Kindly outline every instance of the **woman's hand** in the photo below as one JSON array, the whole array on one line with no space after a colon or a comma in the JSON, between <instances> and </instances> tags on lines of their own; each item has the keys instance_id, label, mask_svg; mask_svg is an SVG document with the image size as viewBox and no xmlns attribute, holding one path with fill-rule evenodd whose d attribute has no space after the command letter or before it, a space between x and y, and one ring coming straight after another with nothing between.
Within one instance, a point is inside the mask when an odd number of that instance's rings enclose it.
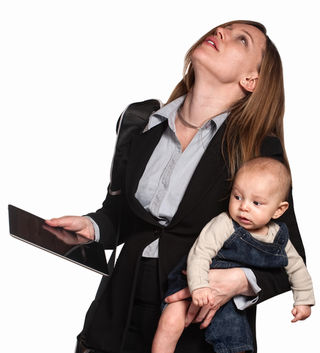
<instances>
[{"instance_id":1,"label":"woman's hand","mask_svg":"<svg viewBox=\"0 0 320 353\"><path fill-rule=\"evenodd\" d=\"M186 319L186 326L193 322L199 323L201 322L200 328L207 328L218 309L236 295L246 295L250 296L255 294L251 290L244 272L239 268L233 268L231 269L215 269L209 271L209 283L213 293L214 301L214 305L207 305L200 308L191 302L188 311ZM184 288L178 292L166 298L166 302L170 303L176 301L183 300L190 297L190 293L188 288Z\"/></svg>"},{"instance_id":2,"label":"woman's hand","mask_svg":"<svg viewBox=\"0 0 320 353\"><path fill-rule=\"evenodd\" d=\"M65 229L66 230L72 231L91 240L94 240L94 228L91 221L88 218L80 216L65 216L58 218L54 218L50 220L45 220L46 224L47 224L52 227L60 227Z\"/></svg>"}]
</instances>

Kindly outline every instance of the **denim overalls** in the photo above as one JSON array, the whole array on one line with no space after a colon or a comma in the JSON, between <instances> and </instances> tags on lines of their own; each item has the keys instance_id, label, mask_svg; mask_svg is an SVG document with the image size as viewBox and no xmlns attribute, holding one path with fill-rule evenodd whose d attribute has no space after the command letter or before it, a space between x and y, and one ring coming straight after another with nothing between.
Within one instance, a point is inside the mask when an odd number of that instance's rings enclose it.
<instances>
[{"instance_id":1,"label":"denim overalls","mask_svg":"<svg viewBox=\"0 0 320 353\"><path fill-rule=\"evenodd\" d=\"M285 249L289 237L287 226L283 223L278 223L280 227L276 235L273 243L267 243L257 240L246 230L233 221L235 231L224 243L222 248L212 260L211 269L218 268L244 267L255 268L277 268L286 266L288 261ZM243 351L250 352L254 352L252 333L247 320L245 310L238 310L232 299L218 310L205 332L205 338L207 342L213 346L214 353L237 353ZM168 276L168 290L165 297L174 293L187 286L186 276L181 273L182 269L186 269L186 258L185 256Z\"/></svg>"}]
</instances>

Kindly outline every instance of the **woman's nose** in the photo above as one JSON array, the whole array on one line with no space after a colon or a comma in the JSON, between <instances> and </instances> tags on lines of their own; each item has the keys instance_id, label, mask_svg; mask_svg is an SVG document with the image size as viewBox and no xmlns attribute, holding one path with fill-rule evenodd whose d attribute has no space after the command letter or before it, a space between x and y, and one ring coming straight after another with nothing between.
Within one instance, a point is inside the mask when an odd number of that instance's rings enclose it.
<instances>
[{"instance_id":1,"label":"woman's nose","mask_svg":"<svg viewBox=\"0 0 320 353\"><path fill-rule=\"evenodd\" d=\"M218 27L216 31L216 34L219 40L220 38L221 40L225 39L225 35L226 33L225 28L221 27Z\"/></svg>"}]
</instances>

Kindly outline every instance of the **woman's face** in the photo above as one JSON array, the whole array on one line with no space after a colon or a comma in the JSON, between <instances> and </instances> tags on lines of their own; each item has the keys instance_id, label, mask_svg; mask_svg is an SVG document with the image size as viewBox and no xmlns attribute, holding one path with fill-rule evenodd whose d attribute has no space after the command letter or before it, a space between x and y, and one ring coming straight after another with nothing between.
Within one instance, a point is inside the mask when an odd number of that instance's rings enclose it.
<instances>
[{"instance_id":1,"label":"woman's face","mask_svg":"<svg viewBox=\"0 0 320 353\"><path fill-rule=\"evenodd\" d=\"M258 76L258 69L261 62L266 43L266 37L257 27L245 24L235 23L226 27L218 27L214 34L208 36L194 51L191 56L194 70L197 79L202 72L207 79L214 80L223 83L242 83L249 77Z\"/></svg>"}]
</instances>

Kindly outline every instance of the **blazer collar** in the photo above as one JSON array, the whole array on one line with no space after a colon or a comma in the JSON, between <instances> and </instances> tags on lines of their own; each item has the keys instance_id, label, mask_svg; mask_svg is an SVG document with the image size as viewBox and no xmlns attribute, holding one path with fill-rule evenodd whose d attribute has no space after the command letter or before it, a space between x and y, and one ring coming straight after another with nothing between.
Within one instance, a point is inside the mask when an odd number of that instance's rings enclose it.
<instances>
[{"instance_id":1,"label":"blazer collar","mask_svg":"<svg viewBox=\"0 0 320 353\"><path fill-rule=\"evenodd\" d=\"M174 226L194 208L197 204L201 203L201 201L213 186L217 185L221 185L220 182L221 177L226 178L227 172L227 167L221 152L222 142L226 124L224 123L210 142L199 163L188 185L184 195L174 216L168 226L169 229Z\"/></svg>"},{"instance_id":2,"label":"blazer collar","mask_svg":"<svg viewBox=\"0 0 320 353\"><path fill-rule=\"evenodd\" d=\"M133 137L132 143L130 149L130 156L128 163L126 177L126 186L128 201L133 211L140 217L146 221L155 225L160 226L153 216L143 208L139 202L135 197L135 193L137 189L140 178L141 178L147 164L164 131L168 125L168 121L166 120L160 124L145 132Z\"/></svg>"}]
</instances>

